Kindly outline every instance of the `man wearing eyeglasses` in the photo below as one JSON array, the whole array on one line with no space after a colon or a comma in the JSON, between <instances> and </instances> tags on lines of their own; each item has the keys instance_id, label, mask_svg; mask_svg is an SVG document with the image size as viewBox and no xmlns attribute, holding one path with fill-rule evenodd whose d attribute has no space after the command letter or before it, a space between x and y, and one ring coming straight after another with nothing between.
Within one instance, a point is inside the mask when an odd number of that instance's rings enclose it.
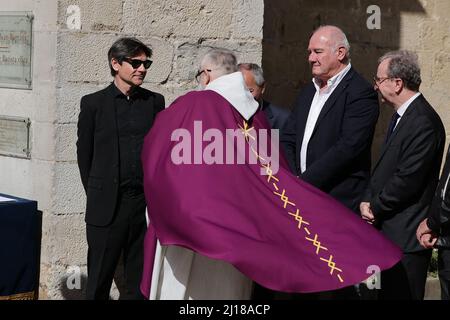
<instances>
[{"instance_id":1,"label":"man wearing eyeglasses","mask_svg":"<svg viewBox=\"0 0 450 320\"><path fill-rule=\"evenodd\" d=\"M173 154L172 145L175 130L191 128L194 122L200 122L204 128L210 127L217 132L224 127L234 128L246 121L260 121L262 114L258 115L258 104L246 88L242 74L238 71L236 55L227 49L213 48L202 57L198 71L195 77L201 90L191 92L179 98L161 114L154 127L164 126L157 143L150 143L155 136L153 130L146 138L142 157L145 171L145 187L150 208L149 213L155 223L150 223L145 242L145 263L141 288L143 293L151 299L175 300L182 299L249 299L252 291L252 281L228 262L207 257L201 247L206 248L195 241L197 245L189 245L193 237L201 236L208 246L222 239L224 230L211 233L212 238L203 233L208 229L214 228L214 220L219 216L224 204L221 196L213 197L209 195L219 185L224 185L225 181L215 180L221 169L232 166L210 165L173 165L173 158L165 158ZM165 239L164 232L167 221L158 218L158 214L164 214L166 218L175 213L178 218L170 219L169 231L174 232L183 239L184 246L180 247L167 243L154 251L156 238L155 228L157 224L161 231L158 235ZM164 195L152 191L156 181L160 186L159 190L164 190ZM157 170L153 170L154 161L158 161ZM210 226L205 229L202 227L204 222ZM167 207L161 211L161 204ZM227 225L225 221L217 225ZM216 251L221 246L213 246ZM178 221L183 223L177 226ZM197 252L190 250L196 248ZM173 199L168 199L169 194Z\"/></svg>"},{"instance_id":2,"label":"man wearing eyeglasses","mask_svg":"<svg viewBox=\"0 0 450 320\"><path fill-rule=\"evenodd\" d=\"M404 251L402 261L393 268L382 273L379 298L384 300L401 299L423 300L427 273L432 250L423 248L416 237L416 231L419 225L425 218L436 188L445 142L445 130L439 116L419 91L421 78L417 55L408 51L387 52L380 60L374 83L375 88L380 94L382 100L393 106L394 112L379 159L374 168L368 189L360 206L362 218L373 224Z\"/></svg>"},{"instance_id":3,"label":"man wearing eyeglasses","mask_svg":"<svg viewBox=\"0 0 450 320\"><path fill-rule=\"evenodd\" d=\"M281 130L281 129L289 116L289 111L274 105L274 104L264 99L263 96L265 89L265 81L263 71L261 67L257 64L253 63L240 63L238 65L239 69L243 76L247 87L250 92L254 98L259 104L262 111L264 111L271 128Z\"/></svg>"},{"instance_id":4,"label":"man wearing eyeglasses","mask_svg":"<svg viewBox=\"0 0 450 320\"><path fill-rule=\"evenodd\" d=\"M157 93L141 88L148 69L151 65L152 50L136 38L121 38L115 42L109 50L108 57L111 74L115 79L106 89L84 96L81 100L81 108L78 124L77 158L82 182L87 195L86 216L85 215L88 249L88 277L86 295L87 299L108 299L115 271L122 254L124 265L124 292L120 292L120 299L142 299L139 288L143 264L143 239L146 229L145 209L146 205L143 190L143 173L140 157L144 138L151 127L157 113L164 109L164 97Z\"/></svg>"}]
</instances>

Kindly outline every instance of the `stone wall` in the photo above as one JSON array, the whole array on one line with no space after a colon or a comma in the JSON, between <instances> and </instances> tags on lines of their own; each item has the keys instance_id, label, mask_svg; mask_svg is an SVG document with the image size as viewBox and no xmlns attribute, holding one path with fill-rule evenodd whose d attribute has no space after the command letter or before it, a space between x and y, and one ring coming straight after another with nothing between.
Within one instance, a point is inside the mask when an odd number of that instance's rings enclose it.
<instances>
[{"instance_id":1,"label":"stone wall","mask_svg":"<svg viewBox=\"0 0 450 320\"><path fill-rule=\"evenodd\" d=\"M53 173L53 200L44 225L45 237L42 257L43 273L42 288L49 299L68 299L82 297L82 290L68 290L66 284L68 266L81 267L84 284L86 268L86 251L84 217L85 197L79 176L76 160L76 126L79 110L79 101L82 96L107 86L112 80L108 68L107 52L112 43L121 36L135 36L153 48L153 64L147 75L144 87L161 93L165 96L167 105L180 95L196 87L194 76L198 68L198 57L212 47L225 47L235 51L241 61L249 60L261 63L262 49L263 0L235 0L231 1L191 0L153 1L137 0L60 0L58 4L57 24L56 91L56 115L54 128L55 146L55 165ZM81 29L70 29L73 6L78 6L81 19Z\"/></svg>"},{"instance_id":2,"label":"stone wall","mask_svg":"<svg viewBox=\"0 0 450 320\"><path fill-rule=\"evenodd\" d=\"M162 93L166 98L166 105L170 104L176 97L198 86L193 79L198 67L198 57L212 47L225 47L235 51L241 61L261 62L262 52L263 0L234 0L230 1L210 0L149 0L16 0L0 2L0 11L31 11L35 17L33 28L33 90L21 90L0 88L0 115L26 117L32 119L31 130L32 146L31 161L0 156L0 192L37 200L43 215L43 228L41 262L40 297L44 299L74 299L82 297L86 278L86 257L87 251L84 219L85 197L80 180L76 160L76 125L78 117L80 98L84 95L98 90L108 85L112 79L109 73L107 52L112 43L121 36L136 36L152 47L154 63L148 73L144 87ZM67 279L72 280L81 271L81 289L70 290L67 285ZM118 297L115 289L112 297Z\"/></svg>"},{"instance_id":3,"label":"stone wall","mask_svg":"<svg viewBox=\"0 0 450 320\"><path fill-rule=\"evenodd\" d=\"M320 25L333 24L342 28L347 35L351 45L352 65L370 81L376 72L377 61L380 56L390 50L409 49L417 52L421 63L423 83L421 90L440 115L446 127L450 129L450 114L447 106L449 99L448 89L450 85L448 77L450 70L450 25L448 15L450 11L450 2L446 0L399 0L395 1L383 0L326 1L298 0L272 1L268 0L265 4L264 20L263 63L266 78L268 82L267 95L269 99L282 106L291 107L300 88L311 80L310 68L307 62L307 48L311 32ZM381 114L376 131L373 149L374 158L376 158L392 112L392 108L381 105ZM371 5L377 5L381 10L381 29L368 30L366 22L373 12L367 14L367 8Z\"/></svg>"},{"instance_id":4,"label":"stone wall","mask_svg":"<svg viewBox=\"0 0 450 320\"><path fill-rule=\"evenodd\" d=\"M28 198L40 198L39 209L46 210L50 209L52 199L51 194L52 170L54 159L54 133L53 123L55 119L55 83L56 41L56 6L53 1L40 1L40 6L34 0L17 0L15 1L0 1L0 12L17 11L25 11L32 12L34 16L33 27L33 35L32 66L33 70L32 85L32 90L0 88L0 115L30 118L31 122L31 143L32 147L31 160L0 156L0 192Z\"/></svg>"},{"instance_id":5,"label":"stone wall","mask_svg":"<svg viewBox=\"0 0 450 320\"><path fill-rule=\"evenodd\" d=\"M32 83L32 90L0 88L0 115L25 117L31 120L30 134L31 138L31 160L19 159L10 157L0 156L0 192L26 198L37 200L39 208L44 212L44 223L46 223L54 202L55 144L56 129L54 125L56 118L56 68L57 10L56 1L50 0L15 0L15 1L0 1L0 12L15 11L25 11L32 12L34 16L33 26L32 67L33 72ZM45 248L55 244L43 243ZM44 254L44 260L48 262L49 256ZM47 234L43 237L48 239Z\"/></svg>"}]
</instances>

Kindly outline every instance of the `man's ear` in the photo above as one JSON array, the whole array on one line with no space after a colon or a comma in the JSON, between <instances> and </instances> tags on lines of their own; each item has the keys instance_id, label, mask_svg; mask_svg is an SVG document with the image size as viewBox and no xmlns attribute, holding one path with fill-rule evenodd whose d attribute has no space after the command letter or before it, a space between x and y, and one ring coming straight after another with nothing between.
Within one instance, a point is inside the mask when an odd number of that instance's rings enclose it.
<instances>
[{"instance_id":1,"label":"man's ear","mask_svg":"<svg viewBox=\"0 0 450 320\"><path fill-rule=\"evenodd\" d=\"M116 58L112 58L111 61L111 65L113 69L114 69L117 73L120 67L120 64L118 60Z\"/></svg>"},{"instance_id":2,"label":"man's ear","mask_svg":"<svg viewBox=\"0 0 450 320\"><path fill-rule=\"evenodd\" d=\"M398 95L404 88L404 85L403 80L399 78L395 78L394 80L395 84L395 91Z\"/></svg>"},{"instance_id":3,"label":"man's ear","mask_svg":"<svg viewBox=\"0 0 450 320\"><path fill-rule=\"evenodd\" d=\"M339 61L341 62L345 60L347 52L347 49L344 47L339 47L337 50L337 56Z\"/></svg>"},{"instance_id":4,"label":"man's ear","mask_svg":"<svg viewBox=\"0 0 450 320\"><path fill-rule=\"evenodd\" d=\"M211 78L210 73L209 72L205 72L207 78L206 79L206 85L207 85L212 81Z\"/></svg>"},{"instance_id":5,"label":"man's ear","mask_svg":"<svg viewBox=\"0 0 450 320\"><path fill-rule=\"evenodd\" d=\"M265 91L266 85L265 87L265 83L263 83L261 93L261 95L263 95Z\"/></svg>"}]
</instances>

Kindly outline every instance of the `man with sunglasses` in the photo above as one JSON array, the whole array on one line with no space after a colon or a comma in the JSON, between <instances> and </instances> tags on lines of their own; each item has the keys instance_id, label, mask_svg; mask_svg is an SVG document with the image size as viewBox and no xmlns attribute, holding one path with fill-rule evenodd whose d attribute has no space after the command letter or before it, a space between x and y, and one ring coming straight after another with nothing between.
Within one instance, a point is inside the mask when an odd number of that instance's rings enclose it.
<instances>
[{"instance_id":1,"label":"man with sunglasses","mask_svg":"<svg viewBox=\"0 0 450 320\"><path fill-rule=\"evenodd\" d=\"M158 112L164 109L164 97L157 93L141 88L148 69L151 65L152 50L136 38L120 38L109 48L108 59L113 81L107 88L85 96L81 99L81 108L78 125L77 157L82 182L87 195L86 216L85 215L88 249L88 277L86 295L88 299L108 299L115 271L122 254L124 269L124 292L120 292L120 299L140 299L139 283L143 265L143 239L146 229L145 209L146 205L143 190L143 172L140 158L144 137L150 129Z\"/></svg>"}]
</instances>

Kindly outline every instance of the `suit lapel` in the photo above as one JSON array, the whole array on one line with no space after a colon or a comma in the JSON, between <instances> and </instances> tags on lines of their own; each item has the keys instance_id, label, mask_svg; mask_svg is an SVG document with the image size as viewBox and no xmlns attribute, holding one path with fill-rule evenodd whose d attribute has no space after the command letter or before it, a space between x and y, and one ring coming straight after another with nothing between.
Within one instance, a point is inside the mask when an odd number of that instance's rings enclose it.
<instances>
[{"instance_id":1,"label":"suit lapel","mask_svg":"<svg viewBox=\"0 0 450 320\"><path fill-rule=\"evenodd\" d=\"M104 112L106 120L107 125L111 126L111 129L113 133L111 137L114 141L114 145L117 151L114 153L119 157L119 141L118 136L117 117L117 113L114 96L114 83L112 83L105 92L104 107ZM118 157L117 160L118 162Z\"/></svg>"},{"instance_id":2,"label":"suit lapel","mask_svg":"<svg viewBox=\"0 0 450 320\"><path fill-rule=\"evenodd\" d=\"M397 125L386 143L383 144L380 156L373 170L374 171L382 159L389 147L392 143L396 137L398 135L399 135L405 125L409 120L411 118L414 116L414 112L415 106L419 99L415 99L407 109L403 116L400 118L400 122Z\"/></svg>"},{"instance_id":3,"label":"suit lapel","mask_svg":"<svg viewBox=\"0 0 450 320\"><path fill-rule=\"evenodd\" d=\"M307 120L311 106L315 93L315 88L313 84L310 84L308 91L305 95L305 96L302 100L298 102L298 105L299 109L297 119L298 119L297 126L298 140L301 146L303 139L305 129Z\"/></svg>"},{"instance_id":4,"label":"suit lapel","mask_svg":"<svg viewBox=\"0 0 450 320\"><path fill-rule=\"evenodd\" d=\"M113 131L116 137L118 132L117 125L117 117L116 113L117 113L116 109L113 84L111 84L108 88L105 93L104 106L105 110L104 111L107 116L107 123L112 126Z\"/></svg>"},{"instance_id":5,"label":"suit lapel","mask_svg":"<svg viewBox=\"0 0 450 320\"><path fill-rule=\"evenodd\" d=\"M267 101L263 100L262 104L262 108L267 118L271 124L274 117L272 110L269 106L269 103Z\"/></svg>"},{"instance_id":6,"label":"suit lapel","mask_svg":"<svg viewBox=\"0 0 450 320\"><path fill-rule=\"evenodd\" d=\"M336 101L339 97L345 90L348 86L350 81L353 76L354 72L353 68L351 68L336 88L331 95L327 100L322 109L320 113L314 128L312 135L314 135L314 134L321 122L329 111L330 111L335 104Z\"/></svg>"}]
</instances>

